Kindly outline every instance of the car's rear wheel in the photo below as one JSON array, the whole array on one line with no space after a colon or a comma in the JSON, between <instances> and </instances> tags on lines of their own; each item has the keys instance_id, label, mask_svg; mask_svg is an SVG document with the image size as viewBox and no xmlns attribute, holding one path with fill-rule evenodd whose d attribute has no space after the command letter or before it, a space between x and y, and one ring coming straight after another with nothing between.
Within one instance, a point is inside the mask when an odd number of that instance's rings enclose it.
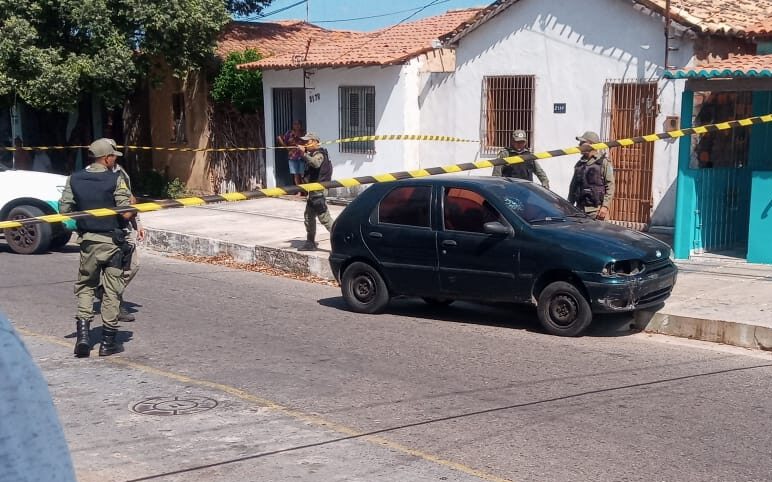
<instances>
[{"instance_id":1,"label":"car's rear wheel","mask_svg":"<svg viewBox=\"0 0 772 482\"><path fill-rule=\"evenodd\" d=\"M388 304L390 296L385 282L379 272L369 264L362 262L355 262L346 268L343 274L341 282L341 288L344 299L350 308L354 311L362 313L375 313L380 311Z\"/></svg>"},{"instance_id":2,"label":"car's rear wheel","mask_svg":"<svg viewBox=\"0 0 772 482\"><path fill-rule=\"evenodd\" d=\"M6 241L12 251L21 254L37 254L47 251L51 243L52 237L52 225L48 223L40 223L36 224L26 224L19 228L10 228L4 230ZM15 220L40 216L44 215L43 211L34 206L24 205L13 207L9 213L7 220Z\"/></svg>"},{"instance_id":3,"label":"car's rear wheel","mask_svg":"<svg viewBox=\"0 0 772 482\"><path fill-rule=\"evenodd\" d=\"M428 304L434 306L447 306L453 303L455 301L452 299L441 298L429 297L423 297L422 299Z\"/></svg>"},{"instance_id":4,"label":"car's rear wheel","mask_svg":"<svg viewBox=\"0 0 772 482\"><path fill-rule=\"evenodd\" d=\"M577 287L570 283L561 281L557 281L546 286L539 295L537 303L537 312L539 320L546 331L553 335L564 336L578 336L586 330L592 321L592 311L587 300Z\"/></svg>"}]
</instances>

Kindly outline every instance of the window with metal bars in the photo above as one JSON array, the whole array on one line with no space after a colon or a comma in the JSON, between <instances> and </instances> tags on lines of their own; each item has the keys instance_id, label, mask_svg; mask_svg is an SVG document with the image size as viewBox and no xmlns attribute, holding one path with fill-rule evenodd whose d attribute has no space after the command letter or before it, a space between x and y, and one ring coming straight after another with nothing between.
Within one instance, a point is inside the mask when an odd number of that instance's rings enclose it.
<instances>
[{"instance_id":1,"label":"window with metal bars","mask_svg":"<svg viewBox=\"0 0 772 482\"><path fill-rule=\"evenodd\" d=\"M340 86L339 91L339 138L345 138L375 135L375 88L371 86ZM338 145L340 152L349 153L374 153L374 141L345 142Z\"/></svg>"},{"instance_id":2,"label":"window with metal bars","mask_svg":"<svg viewBox=\"0 0 772 482\"><path fill-rule=\"evenodd\" d=\"M484 154L497 154L500 148L510 146L513 131L519 129L526 131L528 138L532 138L534 103L535 75L518 75L516 76L486 76L483 80L481 120L481 146Z\"/></svg>"}]
</instances>

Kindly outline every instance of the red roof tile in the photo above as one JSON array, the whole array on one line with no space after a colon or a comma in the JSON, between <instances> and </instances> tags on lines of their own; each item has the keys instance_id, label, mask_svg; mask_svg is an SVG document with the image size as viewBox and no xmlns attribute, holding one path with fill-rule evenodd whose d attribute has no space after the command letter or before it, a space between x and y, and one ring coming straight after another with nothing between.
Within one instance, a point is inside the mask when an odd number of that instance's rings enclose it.
<instances>
[{"instance_id":1,"label":"red roof tile","mask_svg":"<svg viewBox=\"0 0 772 482\"><path fill-rule=\"evenodd\" d=\"M728 58L707 62L703 65L670 71L665 72L665 78L689 78L693 77L712 78L755 77L772 77L772 55L737 55Z\"/></svg>"},{"instance_id":2,"label":"red roof tile","mask_svg":"<svg viewBox=\"0 0 772 482\"><path fill-rule=\"evenodd\" d=\"M216 54L223 58L232 52L253 49L259 52L263 57L267 57L287 53L304 52L309 39L326 39L338 41L361 35L357 32L337 30L330 30L298 20L286 20L274 22L231 22L222 30L217 43Z\"/></svg>"},{"instance_id":3,"label":"red roof tile","mask_svg":"<svg viewBox=\"0 0 772 482\"><path fill-rule=\"evenodd\" d=\"M321 36L313 38L306 52L306 43L302 43L302 47L255 62L243 65L242 68L279 69L306 67L343 67L373 65L389 65L398 64L432 49L432 42L470 19L477 13L480 9L466 9L448 12L444 14L408 23L400 24L374 32L358 33L349 32L344 37Z\"/></svg>"}]
</instances>

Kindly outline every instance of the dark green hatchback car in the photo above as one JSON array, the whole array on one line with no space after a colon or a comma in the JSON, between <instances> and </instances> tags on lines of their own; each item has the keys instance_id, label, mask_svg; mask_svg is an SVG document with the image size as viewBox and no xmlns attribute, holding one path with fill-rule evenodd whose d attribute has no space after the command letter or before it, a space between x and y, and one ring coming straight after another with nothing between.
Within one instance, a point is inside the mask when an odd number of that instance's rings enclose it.
<instances>
[{"instance_id":1,"label":"dark green hatchback car","mask_svg":"<svg viewBox=\"0 0 772 482\"><path fill-rule=\"evenodd\" d=\"M565 336L578 336L590 325L594 313L631 311L660 304L670 295L676 280L677 268L670 259L670 248L664 243L645 234L588 218L558 195L531 182L497 177L436 176L374 185L367 189L342 212L333 226L330 263L349 307L354 311L372 313L383 310L392 296L400 295L421 297L429 303L446 304L456 301L535 303L540 322L549 333Z\"/></svg>"}]
</instances>

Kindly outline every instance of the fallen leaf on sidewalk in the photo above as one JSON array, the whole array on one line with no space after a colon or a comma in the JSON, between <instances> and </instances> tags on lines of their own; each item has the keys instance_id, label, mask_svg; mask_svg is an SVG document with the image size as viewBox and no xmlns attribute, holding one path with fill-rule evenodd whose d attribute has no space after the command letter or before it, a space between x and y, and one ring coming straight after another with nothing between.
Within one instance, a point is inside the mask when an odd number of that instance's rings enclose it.
<instances>
[{"instance_id":1,"label":"fallen leaf on sidewalk","mask_svg":"<svg viewBox=\"0 0 772 482\"><path fill-rule=\"evenodd\" d=\"M339 285L336 281L323 278L309 274L302 274L285 271L263 263L245 263L234 260L232 257L225 255L206 257L208 256L178 255L169 256L169 257L190 262L223 266L230 268L262 273L272 276L278 276L297 280L325 285L338 287Z\"/></svg>"}]
</instances>

